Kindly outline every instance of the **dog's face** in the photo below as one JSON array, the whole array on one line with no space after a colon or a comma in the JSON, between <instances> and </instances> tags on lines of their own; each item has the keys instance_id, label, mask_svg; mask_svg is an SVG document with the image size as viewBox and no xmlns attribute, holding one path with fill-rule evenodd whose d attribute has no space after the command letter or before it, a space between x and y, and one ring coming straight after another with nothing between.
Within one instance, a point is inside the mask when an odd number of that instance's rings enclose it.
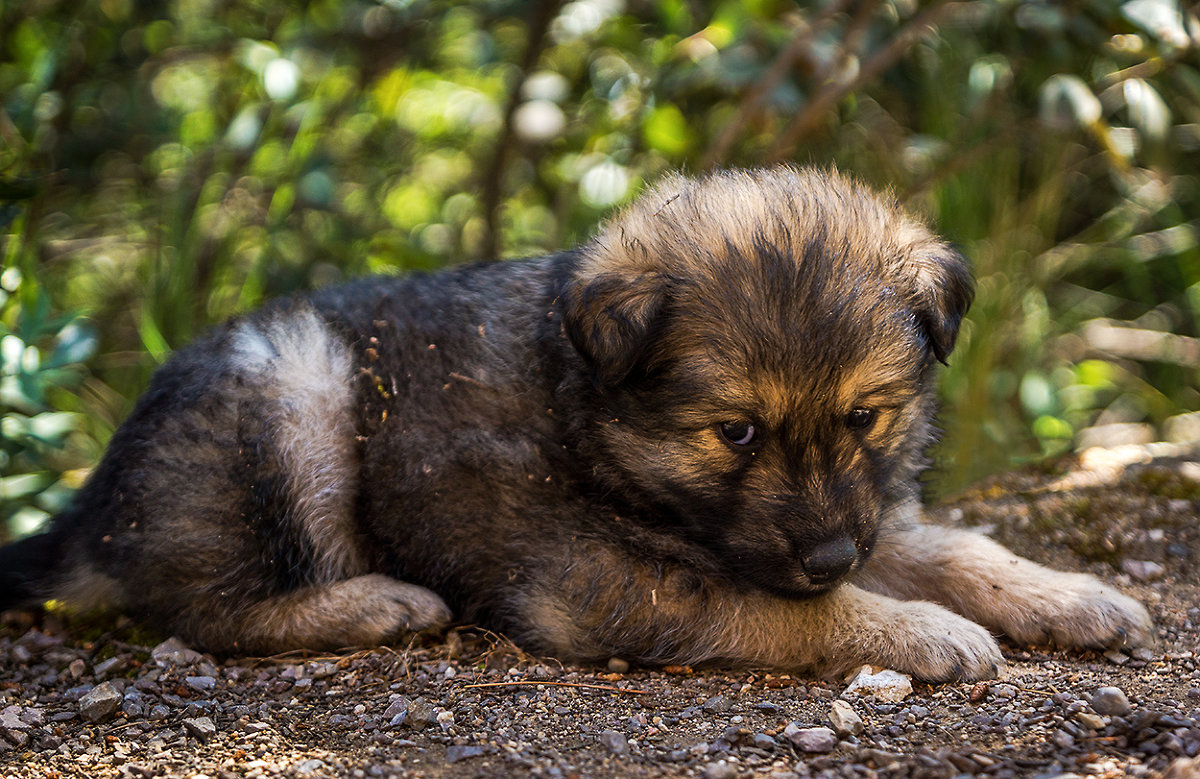
<instances>
[{"instance_id":1,"label":"dog's face","mask_svg":"<svg viewBox=\"0 0 1200 779\"><path fill-rule=\"evenodd\" d=\"M602 475L677 516L685 532L717 553L734 574L778 594L807 595L827 590L869 555L885 509L911 496L924 449L931 439L932 365L949 354L972 291L962 258L890 203L835 175L784 168L765 171L719 174L698 181L670 178L619 217L589 247L565 302L567 331L592 370L610 416L593 430L602 445Z\"/></svg>"}]
</instances>

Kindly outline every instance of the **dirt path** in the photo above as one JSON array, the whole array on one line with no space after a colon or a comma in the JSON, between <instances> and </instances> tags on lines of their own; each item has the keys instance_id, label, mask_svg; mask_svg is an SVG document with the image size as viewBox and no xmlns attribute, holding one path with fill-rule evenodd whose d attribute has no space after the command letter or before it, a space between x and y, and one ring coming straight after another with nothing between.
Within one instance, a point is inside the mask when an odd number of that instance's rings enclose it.
<instances>
[{"instance_id":1,"label":"dirt path","mask_svg":"<svg viewBox=\"0 0 1200 779\"><path fill-rule=\"evenodd\" d=\"M937 521L976 526L1038 561L1099 574L1147 603L1158 624L1159 644L1150 651L1101 655L1005 649L1010 665L1004 679L986 684L920 686L896 703L845 692L846 682L763 673L624 668L567 667L527 656L493 636L464 628L411 646L339 656L220 661L108 619L63 625L53 616L10 615L0 632L0 777L472 777L501 776L592 777L993 776L1200 777L1200 696L1200 455L1173 450L1144 448L1092 453L1080 460L1002 477L936 509Z\"/></svg>"}]
</instances>

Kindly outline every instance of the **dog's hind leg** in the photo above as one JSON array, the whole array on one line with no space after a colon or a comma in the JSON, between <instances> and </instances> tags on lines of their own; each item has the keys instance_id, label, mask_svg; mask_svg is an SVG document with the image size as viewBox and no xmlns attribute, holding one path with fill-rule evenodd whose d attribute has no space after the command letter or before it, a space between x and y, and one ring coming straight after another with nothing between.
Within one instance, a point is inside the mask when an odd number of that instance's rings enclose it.
<instances>
[{"instance_id":1,"label":"dog's hind leg","mask_svg":"<svg viewBox=\"0 0 1200 779\"><path fill-rule=\"evenodd\" d=\"M406 630L419 630L446 622L451 614L440 598L427 589L367 571L353 504L357 485L353 399L350 387L351 360L345 347L310 310L302 310L288 317L241 325L232 335L231 361L255 391L254 403L261 407L261 438L242 435L242 449L255 448L254 478L262 498L252 508L261 511L268 543L281 548L272 565L291 557L292 586L246 602L222 621L206 617L186 621L188 631L244 652L271 652L298 647L327 649L383 643ZM226 611L225 604L209 602L209 610ZM256 427L243 417L241 427Z\"/></svg>"},{"instance_id":2,"label":"dog's hind leg","mask_svg":"<svg viewBox=\"0 0 1200 779\"><path fill-rule=\"evenodd\" d=\"M445 605L430 591L373 573L354 507L359 486L351 354L344 342L308 307L268 311L180 352L163 368L129 420L114 437L103 462L54 532L65 539L68 561L53 594L83 603L96 593L203 648L218 651L269 653L298 648L329 648L380 643L404 630L428 627L449 617Z\"/></svg>"},{"instance_id":3,"label":"dog's hind leg","mask_svg":"<svg viewBox=\"0 0 1200 779\"><path fill-rule=\"evenodd\" d=\"M366 574L330 583L312 585L252 602L241 608L228 610L215 603L179 625L182 634L197 637L201 645L219 647L240 653L269 654L299 648L330 650L384 644L408 631L417 631L445 624L450 618L450 611L438 596L425 588L378 574Z\"/></svg>"},{"instance_id":4,"label":"dog's hind leg","mask_svg":"<svg viewBox=\"0 0 1200 779\"><path fill-rule=\"evenodd\" d=\"M1152 624L1144 606L1090 575L1055 571L1023 558L976 532L930 525L910 520L883 529L873 555L853 581L861 587L899 599L932 601L1029 646L1050 643L1065 647L1092 648L1146 644L1151 640Z\"/></svg>"}]
</instances>

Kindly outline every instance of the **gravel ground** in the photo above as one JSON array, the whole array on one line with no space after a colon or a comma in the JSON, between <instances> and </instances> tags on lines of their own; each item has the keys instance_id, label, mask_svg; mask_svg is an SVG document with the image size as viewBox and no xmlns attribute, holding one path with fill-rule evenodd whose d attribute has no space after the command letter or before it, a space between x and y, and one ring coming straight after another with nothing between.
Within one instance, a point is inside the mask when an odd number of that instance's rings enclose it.
<instances>
[{"instance_id":1,"label":"gravel ground","mask_svg":"<svg viewBox=\"0 0 1200 779\"><path fill-rule=\"evenodd\" d=\"M1137 776L1200 779L1200 455L1161 446L1087 452L1084 457L1001 477L941 505L932 513L939 522L974 526L1039 561L1101 575L1146 602L1155 618L1160 641L1152 649L1102 655L1005 647L1009 665L1003 679L989 683L885 687L873 693L850 690L846 681L762 672L633 668L616 658L606 667L574 667L524 654L499 637L468 628L417 638L407 647L379 648L338 656L297 655L264 659L214 658L144 632L121 618L8 613L0 627L0 777L480 777L504 775L566 777L776 777Z\"/></svg>"}]
</instances>

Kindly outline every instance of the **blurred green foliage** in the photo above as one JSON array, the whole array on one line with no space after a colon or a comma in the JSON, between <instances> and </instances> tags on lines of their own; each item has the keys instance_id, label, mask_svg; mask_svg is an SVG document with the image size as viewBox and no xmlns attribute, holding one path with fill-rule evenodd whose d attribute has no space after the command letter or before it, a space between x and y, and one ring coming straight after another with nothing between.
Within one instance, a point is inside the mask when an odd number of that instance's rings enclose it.
<instances>
[{"instance_id":1,"label":"blurred green foliage","mask_svg":"<svg viewBox=\"0 0 1200 779\"><path fill-rule=\"evenodd\" d=\"M9 264L0 275L0 304L17 312L13 327L0 320L0 435L0 521L16 535L37 529L49 515L63 508L82 477L78 472L63 472L48 454L64 448L69 437L80 427L80 413L51 409L77 406L70 394L56 398L61 391L77 387L83 376L81 363L92 355L96 341L90 327L69 317L52 317L49 298L37 285L26 283L17 264Z\"/></svg>"},{"instance_id":2,"label":"blurred green foliage","mask_svg":"<svg viewBox=\"0 0 1200 779\"><path fill-rule=\"evenodd\" d=\"M367 273L434 267L470 258L543 253L584 239L603 216L664 170L790 161L836 166L894 192L962 247L975 266L980 292L944 381L946 438L938 453L943 491L1020 460L1063 451L1113 422L1156 437L1177 413L1199 409L1200 228L1200 23L1174 0L985 1L835 0L799 5L781 0L573 0L569 2L394 0L95 1L11 0L0 6L0 252L7 280L0 304L3 346L3 518L54 509L65 474L90 464L163 357L211 323L281 294ZM86 324L51 312L79 312Z\"/></svg>"}]
</instances>

